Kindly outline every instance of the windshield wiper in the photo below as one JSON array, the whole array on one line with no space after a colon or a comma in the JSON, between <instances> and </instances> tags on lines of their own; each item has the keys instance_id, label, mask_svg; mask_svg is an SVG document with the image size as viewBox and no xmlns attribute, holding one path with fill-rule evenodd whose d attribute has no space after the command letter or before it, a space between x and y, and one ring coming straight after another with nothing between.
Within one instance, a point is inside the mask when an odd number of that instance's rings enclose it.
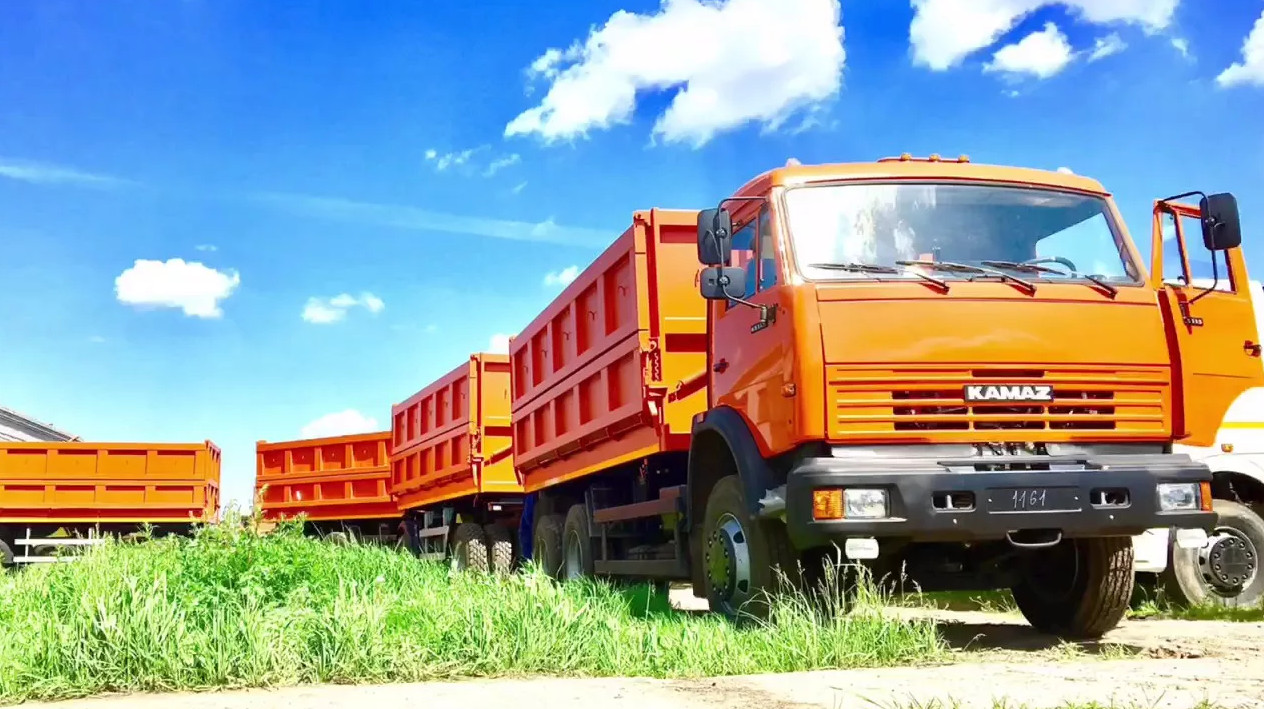
<instances>
[{"instance_id":1,"label":"windshield wiper","mask_svg":"<svg viewBox=\"0 0 1264 709\"><path fill-rule=\"evenodd\" d=\"M980 262L988 266L1035 273L1047 273L1085 279L1097 285L1107 292L1112 298L1117 295L1118 289L1095 275L1081 274L1076 271L1069 269L1065 271L1033 264L1007 261L995 261L989 260Z\"/></svg>"},{"instance_id":2,"label":"windshield wiper","mask_svg":"<svg viewBox=\"0 0 1264 709\"><path fill-rule=\"evenodd\" d=\"M896 261L898 265L927 267L941 271L992 275L1014 283L1023 287L1033 294L1036 292L1036 286L1031 282L1001 270L945 261Z\"/></svg>"},{"instance_id":3,"label":"windshield wiper","mask_svg":"<svg viewBox=\"0 0 1264 709\"><path fill-rule=\"evenodd\" d=\"M907 268L903 270L881 265L850 262L852 263L817 263L809 264L809 267L827 270L835 270L860 273L869 273L898 275L904 273L910 273L941 288L947 293L950 286L946 281Z\"/></svg>"}]
</instances>

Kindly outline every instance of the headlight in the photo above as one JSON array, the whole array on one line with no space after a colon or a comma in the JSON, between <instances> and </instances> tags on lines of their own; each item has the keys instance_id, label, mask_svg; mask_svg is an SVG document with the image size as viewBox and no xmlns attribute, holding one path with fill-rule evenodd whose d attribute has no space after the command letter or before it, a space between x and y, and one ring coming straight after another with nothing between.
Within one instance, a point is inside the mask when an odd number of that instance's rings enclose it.
<instances>
[{"instance_id":1,"label":"headlight","mask_svg":"<svg viewBox=\"0 0 1264 709\"><path fill-rule=\"evenodd\" d=\"M1161 511L1194 510L1199 510L1199 485L1195 483L1160 483L1157 487Z\"/></svg>"},{"instance_id":2,"label":"headlight","mask_svg":"<svg viewBox=\"0 0 1264 709\"><path fill-rule=\"evenodd\" d=\"M887 517L887 494L885 490L875 489L844 489L844 517L851 519L878 519Z\"/></svg>"}]
</instances>

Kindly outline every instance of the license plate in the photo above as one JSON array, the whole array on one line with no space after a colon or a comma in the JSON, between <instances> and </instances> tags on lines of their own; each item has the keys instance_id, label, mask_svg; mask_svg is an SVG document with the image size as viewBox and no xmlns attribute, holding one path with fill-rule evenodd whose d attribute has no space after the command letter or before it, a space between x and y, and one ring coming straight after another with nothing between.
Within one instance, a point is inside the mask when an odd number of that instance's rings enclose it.
<instances>
[{"instance_id":1,"label":"license plate","mask_svg":"<svg viewBox=\"0 0 1264 709\"><path fill-rule=\"evenodd\" d=\"M1075 511L1082 508L1078 489L1066 487L1029 487L1027 488L1001 488L988 490L987 495L988 509L992 512L1038 512Z\"/></svg>"}]
</instances>

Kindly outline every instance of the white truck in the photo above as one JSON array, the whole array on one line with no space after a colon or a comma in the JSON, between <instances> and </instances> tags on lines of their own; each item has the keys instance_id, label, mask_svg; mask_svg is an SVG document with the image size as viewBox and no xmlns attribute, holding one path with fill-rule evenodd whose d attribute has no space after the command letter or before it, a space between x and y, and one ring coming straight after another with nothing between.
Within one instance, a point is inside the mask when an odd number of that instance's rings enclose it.
<instances>
[{"instance_id":1,"label":"white truck","mask_svg":"<svg viewBox=\"0 0 1264 709\"><path fill-rule=\"evenodd\" d=\"M1213 444L1206 447L1173 445L1173 452L1186 454L1210 467L1214 476L1212 487L1213 508L1220 518L1210 536L1199 530L1157 528L1134 537L1135 569L1140 574L1152 574L1167 598L1178 603L1194 605L1210 604L1240 607L1259 607L1264 601L1264 576L1259 555L1264 554L1264 388L1253 388L1242 393L1227 412ZM1264 288L1258 280L1249 282L1258 331L1264 334Z\"/></svg>"}]
</instances>

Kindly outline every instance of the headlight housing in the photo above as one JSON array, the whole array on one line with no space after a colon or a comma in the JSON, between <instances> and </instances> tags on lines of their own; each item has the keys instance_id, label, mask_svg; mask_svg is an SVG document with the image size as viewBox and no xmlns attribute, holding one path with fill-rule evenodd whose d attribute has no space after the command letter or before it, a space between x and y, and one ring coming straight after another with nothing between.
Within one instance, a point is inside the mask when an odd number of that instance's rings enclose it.
<instances>
[{"instance_id":1,"label":"headlight housing","mask_svg":"<svg viewBox=\"0 0 1264 709\"><path fill-rule=\"evenodd\" d=\"M1200 509L1200 487L1198 483L1159 483L1157 487L1160 511L1195 511Z\"/></svg>"}]
</instances>

